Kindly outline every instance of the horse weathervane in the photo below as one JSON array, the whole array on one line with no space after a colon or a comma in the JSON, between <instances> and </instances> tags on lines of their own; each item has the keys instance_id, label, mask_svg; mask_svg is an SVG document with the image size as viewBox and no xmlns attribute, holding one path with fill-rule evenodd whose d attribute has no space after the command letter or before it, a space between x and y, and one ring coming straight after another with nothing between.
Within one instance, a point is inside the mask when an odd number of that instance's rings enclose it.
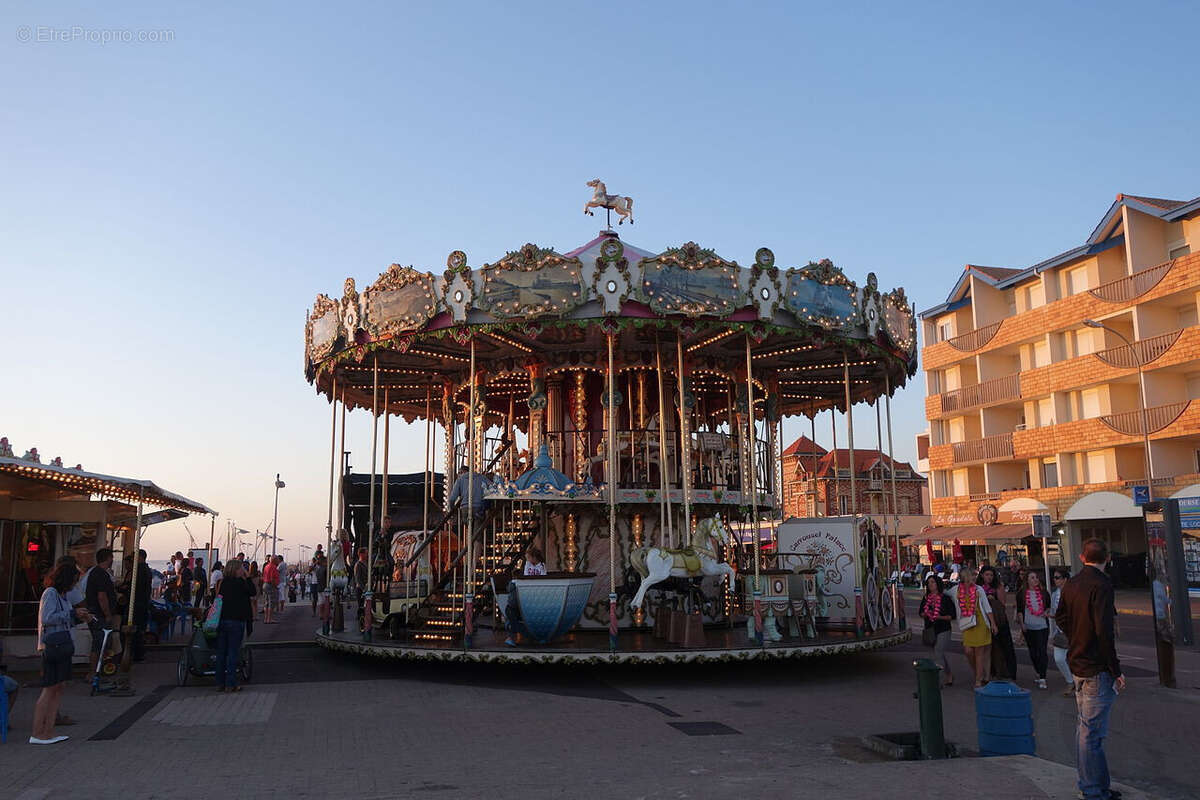
<instances>
[{"instance_id":1,"label":"horse weathervane","mask_svg":"<svg viewBox=\"0 0 1200 800\"><path fill-rule=\"evenodd\" d=\"M626 196L612 195L608 194L604 183L597 178L590 181L585 184L594 189L593 198L584 206L584 214L593 215L592 208L599 207L606 208L608 229L611 229L611 212L615 210L619 217L618 224L622 224L626 218L633 224L633 198Z\"/></svg>"}]
</instances>

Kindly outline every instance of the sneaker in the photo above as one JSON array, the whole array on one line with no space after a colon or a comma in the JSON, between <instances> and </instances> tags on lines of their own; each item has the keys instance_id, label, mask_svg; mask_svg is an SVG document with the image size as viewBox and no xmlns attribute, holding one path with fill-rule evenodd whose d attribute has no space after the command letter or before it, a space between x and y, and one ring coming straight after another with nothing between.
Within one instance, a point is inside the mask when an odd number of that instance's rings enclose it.
<instances>
[{"instance_id":1,"label":"sneaker","mask_svg":"<svg viewBox=\"0 0 1200 800\"><path fill-rule=\"evenodd\" d=\"M58 743L67 740L69 737L65 735L60 735L49 739L42 739L31 736L29 739L29 744L42 745L49 745Z\"/></svg>"},{"instance_id":2,"label":"sneaker","mask_svg":"<svg viewBox=\"0 0 1200 800\"><path fill-rule=\"evenodd\" d=\"M1036 682L1037 687L1041 689L1047 689L1047 684L1045 679L1039 678Z\"/></svg>"}]
</instances>

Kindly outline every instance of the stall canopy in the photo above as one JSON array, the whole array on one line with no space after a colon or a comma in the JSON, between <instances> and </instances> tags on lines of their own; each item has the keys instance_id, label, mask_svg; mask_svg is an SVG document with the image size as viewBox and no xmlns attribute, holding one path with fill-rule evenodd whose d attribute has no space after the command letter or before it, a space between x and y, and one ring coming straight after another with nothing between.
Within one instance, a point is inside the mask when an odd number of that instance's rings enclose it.
<instances>
[{"instance_id":1,"label":"stall canopy","mask_svg":"<svg viewBox=\"0 0 1200 800\"><path fill-rule=\"evenodd\" d=\"M909 535L902 540L902 544L915 545L923 544L928 540L936 542L952 542L956 539L965 544L972 541L1019 540L1032 534L1031 526L1027 524L995 524L993 525L959 526L939 526L920 533Z\"/></svg>"},{"instance_id":2,"label":"stall canopy","mask_svg":"<svg viewBox=\"0 0 1200 800\"><path fill-rule=\"evenodd\" d=\"M145 503L165 508L172 508L189 513L212 514L217 513L204 505L178 494L165 490L148 480L125 478L42 464L18 458L0 457L0 475L10 475L82 494L95 494L135 503L141 498Z\"/></svg>"}]
</instances>

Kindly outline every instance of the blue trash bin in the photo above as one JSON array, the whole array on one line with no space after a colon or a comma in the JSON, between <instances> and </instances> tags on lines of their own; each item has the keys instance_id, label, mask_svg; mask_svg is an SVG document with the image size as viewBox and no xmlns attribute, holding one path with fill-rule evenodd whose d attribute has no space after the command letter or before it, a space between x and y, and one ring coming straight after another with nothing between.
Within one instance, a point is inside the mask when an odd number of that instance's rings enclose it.
<instances>
[{"instance_id":1,"label":"blue trash bin","mask_svg":"<svg viewBox=\"0 0 1200 800\"><path fill-rule=\"evenodd\" d=\"M981 756L994 756L1024 754L1035 755L1035 742L1031 693L1013 683L1005 681L994 681L975 690L975 699L978 733L978 745Z\"/></svg>"}]
</instances>

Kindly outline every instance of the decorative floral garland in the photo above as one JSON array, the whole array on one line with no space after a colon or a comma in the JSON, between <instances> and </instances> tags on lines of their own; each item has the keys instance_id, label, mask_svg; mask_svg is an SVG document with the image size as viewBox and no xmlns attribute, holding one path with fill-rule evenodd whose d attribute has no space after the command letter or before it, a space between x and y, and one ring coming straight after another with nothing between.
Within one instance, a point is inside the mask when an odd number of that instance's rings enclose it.
<instances>
[{"instance_id":1,"label":"decorative floral garland","mask_svg":"<svg viewBox=\"0 0 1200 800\"><path fill-rule=\"evenodd\" d=\"M964 618L970 618L975 616L978 596L978 586L975 584L960 584L957 591L958 601L962 611L961 616Z\"/></svg>"},{"instance_id":2,"label":"decorative floral garland","mask_svg":"<svg viewBox=\"0 0 1200 800\"><path fill-rule=\"evenodd\" d=\"M1045 616L1045 605L1041 589L1028 589L1026 593L1026 611L1034 616L1042 617Z\"/></svg>"},{"instance_id":3,"label":"decorative floral garland","mask_svg":"<svg viewBox=\"0 0 1200 800\"><path fill-rule=\"evenodd\" d=\"M941 616L942 595L939 591L926 595L922 607L921 615L927 619L934 620Z\"/></svg>"}]
</instances>

